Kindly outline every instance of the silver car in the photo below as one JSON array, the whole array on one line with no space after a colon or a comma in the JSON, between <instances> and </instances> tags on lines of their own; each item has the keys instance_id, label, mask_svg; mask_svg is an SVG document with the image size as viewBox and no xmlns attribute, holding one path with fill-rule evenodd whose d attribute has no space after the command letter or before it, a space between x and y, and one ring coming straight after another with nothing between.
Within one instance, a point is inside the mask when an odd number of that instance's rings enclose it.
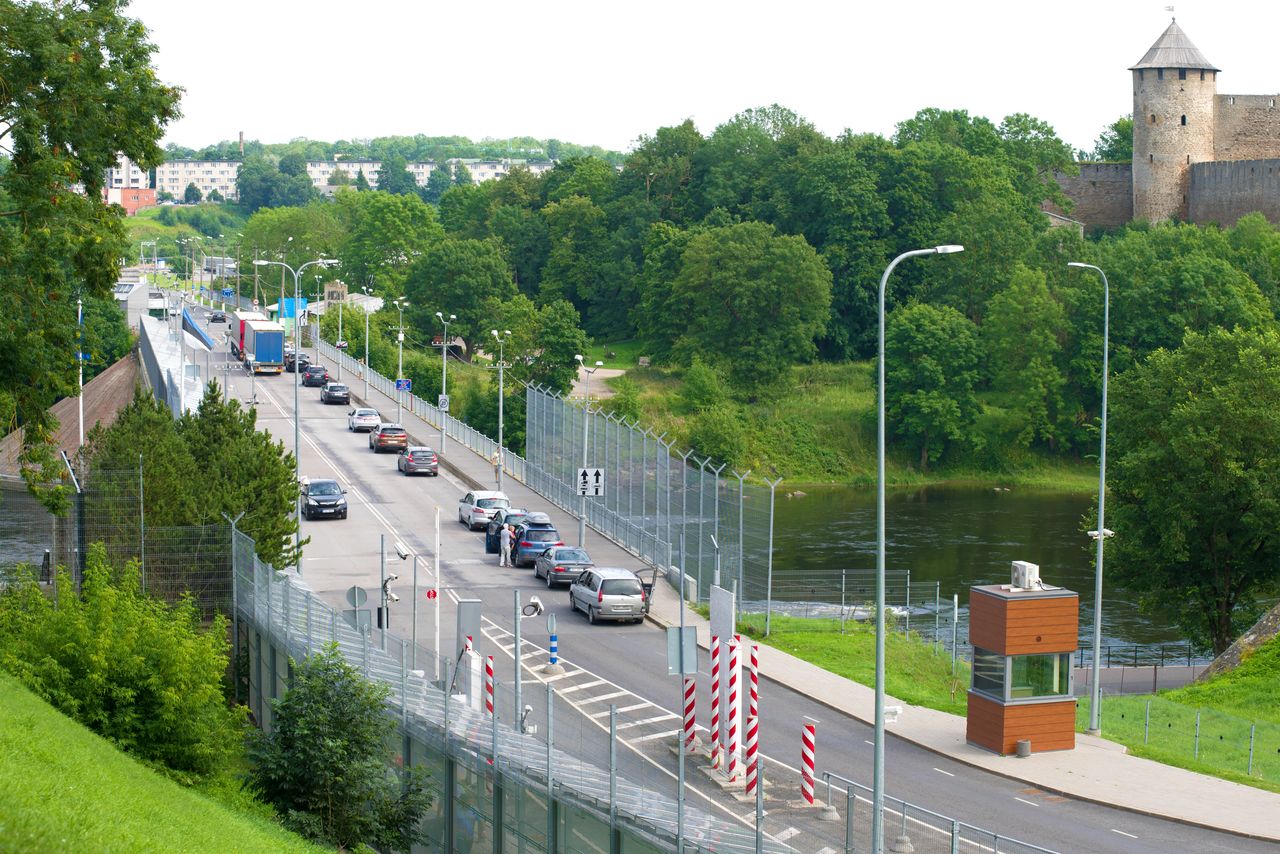
<instances>
[{"instance_id":1,"label":"silver car","mask_svg":"<svg viewBox=\"0 0 1280 854\"><path fill-rule=\"evenodd\" d=\"M534 564L534 577L545 579L548 588L559 582L570 582L584 570L592 567L593 563L585 550L578 547L562 546L548 548L537 557Z\"/></svg>"},{"instance_id":2,"label":"silver car","mask_svg":"<svg viewBox=\"0 0 1280 854\"><path fill-rule=\"evenodd\" d=\"M633 620L640 623L645 617L645 595L643 585L634 572L626 569L594 567L581 573L572 583L569 590L571 608L585 612L590 623L595 623L602 620Z\"/></svg>"},{"instance_id":3,"label":"silver car","mask_svg":"<svg viewBox=\"0 0 1280 854\"><path fill-rule=\"evenodd\" d=\"M504 492L496 491L482 491L478 490L467 493L458 503L458 521L472 529L486 527L498 510L508 508L511 504Z\"/></svg>"},{"instance_id":4,"label":"silver car","mask_svg":"<svg viewBox=\"0 0 1280 854\"><path fill-rule=\"evenodd\" d=\"M376 409L368 408L356 408L349 411L348 422L348 431L371 431L378 427L381 422L380 414Z\"/></svg>"}]
</instances>

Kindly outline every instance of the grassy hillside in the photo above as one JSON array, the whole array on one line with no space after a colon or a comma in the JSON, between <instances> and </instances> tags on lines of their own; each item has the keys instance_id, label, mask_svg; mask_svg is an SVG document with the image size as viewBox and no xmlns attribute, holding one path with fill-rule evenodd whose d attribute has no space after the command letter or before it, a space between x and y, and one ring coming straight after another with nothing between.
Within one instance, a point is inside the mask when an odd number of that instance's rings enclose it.
<instances>
[{"instance_id":1,"label":"grassy hillside","mask_svg":"<svg viewBox=\"0 0 1280 854\"><path fill-rule=\"evenodd\" d=\"M196 851L323 851L264 818L239 813L199 793L180 786L115 749L109 743L52 709L8 674L0 673L0 806L0 851L120 851L143 852Z\"/></svg>"},{"instance_id":2,"label":"grassy hillside","mask_svg":"<svg viewBox=\"0 0 1280 854\"><path fill-rule=\"evenodd\" d=\"M795 367L779 398L743 407L740 420L743 428L744 454L734 465L765 475L785 477L790 483L874 483L876 463L874 362L822 363ZM891 484L908 485L945 481L978 481L1081 492L1097 489L1097 462L1065 460L1010 445L1000 437L1003 414L997 399L985 400L986 410L976 426L984 451L956 455L955 459L922 474L916 467L916 454L904 450L890 437L887 476ZM658 432L666 431L687 447L692 444L693 416L684 410L680 393L683 383L678 372L662 368L637 368L631 359L626 377L638 391L640 418ZM607 381L617 389L618 379Z\"/></svg>"},{"instance_id":3,"label":"grassy hillside","mask_svg":"<svg viewBox=\"0 0 1280 854\"><path fill-rule=\"evenodd\" d=\"M1263 720L1280 725L1280 637L1275 637L1246 656L1237 667L1205 682L1192 684L1165 694L1165 698L1188 706L1210 708L1251 720Z\"/></svg>"}]
</instances>

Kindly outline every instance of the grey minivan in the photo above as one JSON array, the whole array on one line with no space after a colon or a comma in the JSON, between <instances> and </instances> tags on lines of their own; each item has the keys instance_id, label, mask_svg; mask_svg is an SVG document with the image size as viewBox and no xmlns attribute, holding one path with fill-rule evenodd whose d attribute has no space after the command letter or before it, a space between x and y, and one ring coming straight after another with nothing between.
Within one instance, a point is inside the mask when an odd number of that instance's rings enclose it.
<instances>
[{"instance_id":1,"label":"grey minivan","mask_svg":"<svg viewBox=\"0 0 1280 854\"><path fill-rule=\"evenodd\" d=\"M583 611L591 623L603 620L632 620L639 622L643 620L645 611L645 595L640 579L630 570L618 568L594 567L579 574L572 583L569 592L571 609Z\"/></svg>"}]
</instances>

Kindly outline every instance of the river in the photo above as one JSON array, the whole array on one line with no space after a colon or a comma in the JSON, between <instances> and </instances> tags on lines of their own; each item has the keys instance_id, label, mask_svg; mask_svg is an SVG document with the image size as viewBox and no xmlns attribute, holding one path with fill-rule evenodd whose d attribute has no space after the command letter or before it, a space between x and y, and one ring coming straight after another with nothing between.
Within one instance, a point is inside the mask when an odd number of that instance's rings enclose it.
<instances>
[{"instance_id":1,"label":"river","mask_svg":"<svg viewBox=\"0 0 1280 854\"><path fill-rule=\"evenodd\" d=\"M1082 530L1082 518L1091 506L1092 496L1012 488L1007 491L975 486L931 486L891 490L886 496L886 571L910 569L913 591L919 582L939 581L944 602L958 593L962 609L967 604L969 588L973 585L1010 582L1010 561L1023 560L1039 564L1042 580L1080 593L1082 638L1092 631L1095 567L1093 543ZM785 498L780 490L777 502L775 537L775 578L840 569L875 569L875 489L838 486L805 486L803 497ZM1104 571L1103 637L1107 643L1145 644L1183 641L1178 631L1140 612L1136 595L1108 582Z\"/></svg>"}]
</instances>

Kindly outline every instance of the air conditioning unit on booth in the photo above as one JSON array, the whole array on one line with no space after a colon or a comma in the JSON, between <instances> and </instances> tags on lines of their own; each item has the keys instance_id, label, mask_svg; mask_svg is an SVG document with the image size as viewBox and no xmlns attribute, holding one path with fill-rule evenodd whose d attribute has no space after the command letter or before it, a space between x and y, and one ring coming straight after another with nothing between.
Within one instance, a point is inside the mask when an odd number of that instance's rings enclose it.
<instances>
[{"instance_id":1,"label":"air conditioning unit on booth","mask_svg":"<svg viewBox=\"0 0 1280 854\"><path fill-rule=\"evenodd\" d=\"M1039 565L1023 561L1012 561L1012 588L1031 589L1041 587Z\"/></svg>"}]
</instances>

